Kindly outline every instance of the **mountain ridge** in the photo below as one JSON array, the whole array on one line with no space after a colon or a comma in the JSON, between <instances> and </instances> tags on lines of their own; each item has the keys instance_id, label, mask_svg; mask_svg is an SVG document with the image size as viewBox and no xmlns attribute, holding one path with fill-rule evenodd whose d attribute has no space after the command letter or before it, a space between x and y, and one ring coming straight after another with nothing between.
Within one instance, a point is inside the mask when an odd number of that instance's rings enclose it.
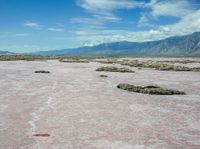
<instances>
[{"instance_id":1,"label":"mountain ridge","mask_svg":"<svg viewBox=\"0 0 200 149\"><path fill-rule=\"evenodd\" d=\"M8 55L15 54L13 52L5 51L0 51L0 55Z\"/></svg>"},{"instance_id":2,"label":"mountain ridge","mask_svg":"<svg viewBox=\"0 0 200 149\"><path fill-rule=\"evenodd\" d=\"M141 42L132 42L124 41L109 43L105 43L90 47L88 46L76 48L58 50L48 51L42 51L36 52L33 54L46 55L66 55L79 56L77 55L86 56L194 56L199 55L200 57L200 32L195 32L195 33L187 35L170 37L165 39L155 41Z\"/></svg>"},{"instance_id":3,"label":"mountain ridge","mask_svg":"<svg viewBox=\"0 0 200 149\"><path fill-rule=\"evenodd\" d=\"M160 40L143 42L136 42L122 41L110 43L103 43L98 45L92 46L82 46L84 47L66 49L47 51L40 51L32 53L30 54L41 55L59 55L80 56L200 56L200 32L195 32L193 33L188 35L180 36L175 36Z\"/></svg>"}]
</instances>

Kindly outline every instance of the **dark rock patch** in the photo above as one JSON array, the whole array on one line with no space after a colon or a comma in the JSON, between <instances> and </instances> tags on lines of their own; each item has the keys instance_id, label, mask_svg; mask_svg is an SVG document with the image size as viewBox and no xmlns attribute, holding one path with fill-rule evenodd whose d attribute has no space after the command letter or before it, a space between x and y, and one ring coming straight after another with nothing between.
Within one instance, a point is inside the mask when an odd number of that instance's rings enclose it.
<instances>
[{"instance_id":1,"label":"dark rock patch","mask_svg":"<svg viewBox=\"0 0 200 149\"><path fill-rule=\"evenodd\" d=\"M163 88L158 86L151 86L153 85L147 86L136 86L128 84L120 84L116 86L118 87L116 88L118 88L129 91L134 92L146 94L157 95L185 95L186 93L181 91L170 89Z\"/></svg>"},{"instance_id":2,"label":"dark rock patch","mask_svg":"<svg viewBox=\"0 0 200 149\"><path fill-rule=\"evenodd\" d=\"M104 78L109 76L105 75L100 75L100 77L104 77Z\"/></svg>"},{"instance_id":3,"label":"dark rock patch","mask_svg":"<svg viewBox=\"0 0 200 149\"><path fill-rule=\"evenodd\" d=\"M49 137L51 135L47 134L35 134L32 136L41 137Z\"/></svg>"},{"instance_id":4,"label":"dark rock patch","mask_svg":"<svg viewBox=\"0 0 200 149\"><path fill-rule=\"evenodd\" d=\"M100 71L111 72L120 72L125 73L126 72L130 73L134 73L134 71L128 68L122 67L124 68L120 67L122 68L115 67L109 66L111 67L101 67L96 69L96 71Z\"/></svg>"},{"instance_id":5,"label":"dark rock patch","mask_svg":"<svg viewBox=\"0 0 200 149\"><path fill-rule=\"evenodd\" d=\"M73 58L75 59L62 59L58 60L61 62L70 63L88 63L90 62L86 59L81 59L75 58L77 59Z\"/></svg>"},{"instance_id":6,"label":"dark rock patch","mask_svg":"<svg viewBox=\"0 0 200 149\"><path fill-rule=\"evenodd\" d=\"M34 72L36 73L51 73L49 71L41 70L37 71Z\"/></svg>"},{"instance_id":7,"label":"dark rock patch","mask_svg":"<svg viewBox=\"0 0 200 149\"><path fill-rule=\"evenodd\" d=\"M170 63L174 63L172 64L177 63L183 64L194 63L200 63L200 61L194 60L167 60L163 61L156 61L159 62Z\"/></svg>"},{"instance_id":8,"label":"dark rock patch","mask_svg":"<svg viewBox=\"0 0 200 149\"><path fill-rule=\"evenodd\" d=\"M151 60L143 62L140 62L136 60L131 60L133 61L124 61L119 64L124 65L126 65L132 67L148 68L152 68L157 70L166 71L191 71L200 72L200 67L192 68L187 67L183 66L177 66L172 64L168 64L160 62L156 62Z\"/></svg>"}]
</instances>

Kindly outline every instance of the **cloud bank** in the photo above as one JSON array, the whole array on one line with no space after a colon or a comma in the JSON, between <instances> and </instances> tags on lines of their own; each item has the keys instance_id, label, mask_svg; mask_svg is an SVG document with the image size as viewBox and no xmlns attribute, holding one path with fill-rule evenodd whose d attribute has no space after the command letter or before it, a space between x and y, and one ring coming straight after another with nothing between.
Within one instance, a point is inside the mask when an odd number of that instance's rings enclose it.
<instances>
[{"instance_id":1,"label":"cloud bank","mask_svg":"<svg viewBox=\"0 0 200 149\"><path fill-rule=\"evenodd\" d=\"M199 4L192 3L188 0L182 0L178 1L172 0L151 0L150 2L131 0L121 0L120 2L117 0L77 0L77 5L83 9L91 16L87 18L82 17L76 18L71 19L73 23L83 23L82 28L78 29L73 33L77 35L77 38L84 41L85 45L95 45L100 43L109 42L124 41L124 40L128 41L139 42L157 40L166 38L172 36L176 36L188 34L200 31L200 9L196 6ZM139 27L147 27L141 31L133 30L124 30L118 29L114 30L111 28L107 28L106 25L107 23L112 22L119 23L119 22L123 23L123 18L120 18L115 12L121 9L126 9L130 10L135 9L139 9L143 10L137 23ZM162 17L172 17L177 19L175 23L157 25L155 22L159 20ZM98 27L96 28L92 26Z\"/></svg>"}]
</instances>

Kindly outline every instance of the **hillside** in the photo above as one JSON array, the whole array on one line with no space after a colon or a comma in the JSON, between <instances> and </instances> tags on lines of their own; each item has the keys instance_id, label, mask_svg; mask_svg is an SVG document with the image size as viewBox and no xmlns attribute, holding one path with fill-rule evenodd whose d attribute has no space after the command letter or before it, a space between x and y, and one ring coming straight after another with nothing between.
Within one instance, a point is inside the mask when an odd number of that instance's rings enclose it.
<instances>
[{"instance_id":1,"label":"hillside","mask_svg":"<svg viewBox=\"0 0 200 149\"><path fill-rule=\"evenodd\" d=\"M0 55L7 55L14 54L14 53L7 51L0 51Z\"/></svg>"},{"instance_id":2,"label":"hillside","mask_svg":"<svg viewBox=\"0 0 200 149\"><path fill-rule=\"evenodd\" d=\"M67 49L50 51L44 51L36 52L33 54L50 55L89 55L94 56L92 55L107 56L195 56L200 55L200 32L196 32L194 33L189 35L172 37L165 39L156 41L146 42L129 42L125 41L112 43L106 43L95 46L89 47L83 47L71 49Z\"/></svg>"}]
</instances>

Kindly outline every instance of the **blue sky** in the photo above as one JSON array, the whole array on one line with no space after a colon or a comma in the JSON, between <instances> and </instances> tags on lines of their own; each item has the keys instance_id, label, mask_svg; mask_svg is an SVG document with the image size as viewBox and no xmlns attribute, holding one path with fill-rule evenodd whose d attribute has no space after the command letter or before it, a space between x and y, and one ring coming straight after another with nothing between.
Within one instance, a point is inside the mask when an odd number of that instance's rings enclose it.
<instances>
[{"instance_id":1,"label":"blue sky","mask_svg":"<svg viewBox=\"0 0 200 149\"><path fill-rule=\"evenodd\" d=\"M106 42L126 41L141 42L161 39L172 36L189 34L200 30L200 0L0 0L0 50L6 50L16 52L27 52L43 50L51 50L84 46L90 46Z\"/></svg>"}]
</instances>

